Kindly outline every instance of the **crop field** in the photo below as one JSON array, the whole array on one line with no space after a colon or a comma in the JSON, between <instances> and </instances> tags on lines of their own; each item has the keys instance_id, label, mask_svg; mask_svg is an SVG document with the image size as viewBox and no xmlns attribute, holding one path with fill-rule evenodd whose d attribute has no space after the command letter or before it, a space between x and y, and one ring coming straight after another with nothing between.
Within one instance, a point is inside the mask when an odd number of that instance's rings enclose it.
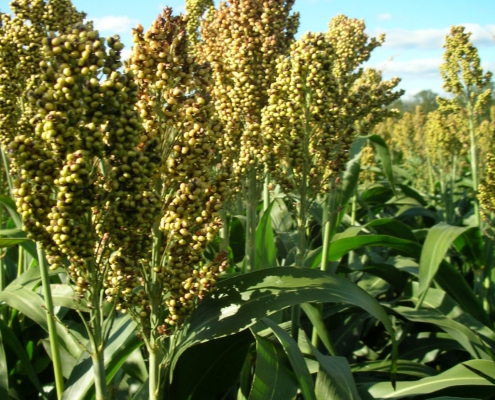
<instances>
[{"instance_id":1,"label":"crop field","mask_svg":"<svg viewBox=\"0 0 495 400\"><path fill-rule=\"evenodd\" d=\"M150 26L132 28L132 49L123 56L124 45L118 34L103 38L90 20L68 0L14 0L10 12L0 14L0 399L245 400L495 399L495 97L490 72L482 69L478 52L464 26L452 26L445 40L441 75L446 97L425 91L404 100L399 77L385 81L380 70L365 67L372 54L387 38L368 36L364 21L337 14L324 32L298 33L299 13L292 11L294 0L234 0L216 5L210 0L186 0L186 12L180 15L167 6Z\"/></svg>"}]
</instances>

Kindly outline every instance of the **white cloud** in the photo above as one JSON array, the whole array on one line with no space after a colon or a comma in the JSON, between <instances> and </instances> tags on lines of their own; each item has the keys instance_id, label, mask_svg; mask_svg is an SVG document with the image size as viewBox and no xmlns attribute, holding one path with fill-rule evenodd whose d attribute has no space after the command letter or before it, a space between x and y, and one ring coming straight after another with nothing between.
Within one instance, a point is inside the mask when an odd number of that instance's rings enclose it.
<instances>
[{"instance_id":1,"label":"white cloud","mask_svg":"<svg viewBox=\"0 0 495 400\"><path fill-rule=\"evenodd\" d=\"M121 60L127 60L131 54L132 52L133 51L129 48L125 47L121 52Z\"/></svg>"},{"instance_id":2,"label":"white cloud","mask_svg":"<svg viewBox=\"0 0 495 400\"><path fill-rule=\"evenodd\" d=\"M439 67L442 62L442 58L427 58L425 59L416 59L408 61L394 61L393 59L376 65L376 68L382 70L385 77L393 77L397 76L401 78L413 79L417 78L426 79L438 79L440 76L439 71Z\"/></svg>"},{"instance_id":3,"label":"white cloud","mask_svg":"<svg viewBox=\"0 0 495 400\"><path fill-rule=\"evenodd\" d=\"M421 29L415 30L393 29L376 29L375 36L384 31L386 35L384 46L385 48L408 49L442 49L446 36L449 32L450 28L444 28L440 29ZM485 46L495 46L495 25L493 24L482 27L478 24L462 24L468 31L472 33L471 38L474 45L478 47Z\"/></svg>"},{"instance_id":4,"label":"white cloud","mask_svg":"<svg viewBox=\"0 0 495 400\"><path fill-rule=\"evenodd\" d=\"M114 33L121 33L130 32L131 28L135 27L139 21L130 18L126 16L106 16L99 18L92 18L94 25L95 29L102 31L106 31Z\"/></svg>"},{"instance_id":5,"label":"white cloud","mask_svg":"<svg viewBox=\"0 0 495 400\"><path fill-rule=\"evenodd\" d=\"M387 21L392 19L392 15L389 13L385 13L383 14L379 14L377 17L378 20L381 21Z\"/></svg>"}]
</instances>

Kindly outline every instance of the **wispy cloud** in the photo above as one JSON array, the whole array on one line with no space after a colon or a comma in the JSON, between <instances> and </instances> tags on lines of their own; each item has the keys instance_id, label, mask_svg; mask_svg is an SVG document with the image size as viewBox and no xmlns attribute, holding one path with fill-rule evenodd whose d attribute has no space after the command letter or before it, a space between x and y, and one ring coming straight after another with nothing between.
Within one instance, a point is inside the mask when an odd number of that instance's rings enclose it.
<instances>
[{"instance_id":1,"label":"wispy cloud","mask_svg":"<svg viewBox=\"0 0 495 400\"><path fill-rule=\"evenodd\" d=\"M376 68L382 70L384 77L388 77L397 76L402 78L413 79L417 78L426 79L438 79L440 76L439 71L439 67L442 62L442 58L427 58L425 59L417 59L406 61L398 61L392 60L376 65Z\"/></svg>"},{"instance_id":2,"label":"wispy cloud","mask_svg":"<svg viewBox=\"0 0 495 400\"><path fill-rule=\"evenodd\" d=\"M381 21L387 21L392 19L392 15L389 13L385 13L383 14L379 14L377 17L378 20Z\"/></svg>"},{"instance_id":3,"label":"wispy cloud","mask_svg":"<svg viewBox=\"0 0 495 400\"><path fill-rule=\"evenodd\" d=\"M106 31L116 33L120 33L129 32L138 22L138 20L132 19L126 16L107 16L98 18L92 18L94 25L95 29L102 31Z\"/></svg>"},{"instance_id":4,"label":"wispy cloud","mask_svg":"<svg viewBox=\"0 0 495 400\"><path fill-rule=\"evenodd\" d=\"M449 28L444 28L440 29L421 29L415 30L393 29L377 29L374 35L385 31L386 37L384 47L388 48L403 49L441 49L445 40L445 36L449 33ZM466 28L466 30L472 33L471 39L475 46L480 47L491 46L495 46L495 40L493 35L495 34L495 25L493 24L482 27L478 24L463 24Z\"/></svg>"}]
</instances>

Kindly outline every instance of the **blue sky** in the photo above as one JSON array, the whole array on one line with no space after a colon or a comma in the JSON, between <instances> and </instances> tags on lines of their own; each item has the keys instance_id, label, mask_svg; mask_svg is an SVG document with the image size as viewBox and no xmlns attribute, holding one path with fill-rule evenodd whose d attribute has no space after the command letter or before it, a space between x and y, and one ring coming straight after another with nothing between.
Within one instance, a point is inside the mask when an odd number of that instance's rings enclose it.
<instances>
[{"instance_id":1,"label":"blue sky","mask_svg":"<svg viewBox=\"0 0 495 400\"><path fill-rule=\"evenodd\" d=\"M442 94L442 82L439 75L438 68L442 60L442 44L450 26L456 24L465 25L467 29L473 33L472 40L478 48L484 69L495 72L495 0L428 0L297 0L293 8L301 13L301 23L299 34L309 31L326 31L328 23L332 17L340 13L353 18L365 19L368 34L377 35L383 31L386 35L386 42L382 47L375 50L368 65L383 70L384 78L398 76L402 78L401 86L409 96L423 89L430 89ZM146 29L161 10L164 5L172 6L176 12L184 12L184 0L137 1L125 0L72 0L77 8L86 12L103 35L119 33L128 49L131 45L131 36L130 31L139 21ZM0 10L5 12L8 8L8 1L0 0Z\"/></svg>"}]
</instances>

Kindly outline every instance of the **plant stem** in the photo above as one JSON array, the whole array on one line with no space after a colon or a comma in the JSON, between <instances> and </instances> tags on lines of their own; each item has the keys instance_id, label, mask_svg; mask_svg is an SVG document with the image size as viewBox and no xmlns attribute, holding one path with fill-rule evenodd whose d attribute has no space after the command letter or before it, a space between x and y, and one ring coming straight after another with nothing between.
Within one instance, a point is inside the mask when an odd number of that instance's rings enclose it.
<instances>
[{"instance_id":1,"label":"plant stem","mask_svg":"<svg viewBox=\"0 0 495 400\"><path fill-rule=\"evenodd\" d=\"M96 269L93 258L86 261L86 267L90 277L91 297L90 320L92 331L88 332L92 346L92 352L91 354L95 379L95 396L96 400L103 400L108 398L108 391L106 381L106 376L104 358L104 350L105 344L104 333L102 328L103 324L103 319L101 299L102 282ZM111 314L108 318L112 318Z\"/></svg>"},{"instance_id":2,"label":"plant stem","mask_svg":"<svg viewBox=\"0 0 495 400\"><path fill-rule=\"evenodd\" d=\"M265 176L264 184L263 189L263 209L265 212L268 208L270 203L270 194L269 190L270 176L268 172Z\"/></svg>"},{"instance_id":3,"label":"plant stem","mask_svg":"<svg viewBox=\"0 0 495 400\"><path fill-rule=\"evenodd\" d=\"M9 166L8 162L4 149L3 145L1 145L1 148L2 158L4 166L8 184L9 188L9 193L11 197L13 194L13 187L12 178L9 171Z\"/></svg>"},{"instance_id":4,"label":"plant stem","mask_svg":"<svg viewBox=\"0 0 495 400\"><path fill-rule=\"evenodd\" d=\"M224 208L223 207L220 211L220 216L222 223L222 228L220 229L219 236L220 241L219 246L219 248L220 252L227 251L228 251L229 245L229 226L227 218L227 214Z\"/></svg>"},{"instance_id":5,"label":"plant stem","mask_svg":"<svg viewBox=\"0 0 495 400\"><path fill-rule=\"evenodd\" d=\"M304 264L304 259L306 251L306 229L307 187L307 179L310 160L309 153L309 143L311 132L311 128L309 124L310 115L309 113L309 109L311 102L311 94L308 90L305 97L305 128L302 143L303 150L302 171L301 179L299 189L300 201L297 220L297 224L299 236L298 247L298 253L296 259L296 267L302 268ZM293 338L297 344L300 318L300 305L295 305L292 307L291 320L291 333Z\"/></svg>"},{"instance_id":6,"label":"plant stem","mask_svg":"<svg viewBox=\"0 0 495 400\"><path fill-rule=\"evenodd\" d=\"M468 95L467 110L468 108L468 118L470 137L470 155L471 167L472 179L474 195L475 195L474 202L474 210L475 216L476 226L480 227L480 219L479 204L477 196L478 190L478 169L477 154L475 133L473 109L471 102Z\"/></svg>"},{"instance_id":7,"label":"plant stem","mask_svg":"<svg viewBox=\"0 0 495 400\"><path fill-rule=\"evenodd\" d=\"M51 349L57 396L58 400L62 398L62 394L64 390L64 380L62 372L58 338L56 330L53 304L50 287L50 281L48 267L45 262L44 252L39 243L37 243L37 249L38 261L43 289L45 304L47 315L47 321L50 345Z\"/></svg>"},{"instance_id":8,"label":"plant stem","mask_svg":"<svg viewBox=\"0 0 495 400\"><path fill-rule=\"evenodd\" d=\"M157 328L162 320L161 311L162 311L161 304L162 285L155 270L160 267L161 259L162 233L159 229L159 221L153 227L153 236L152 263L150 273L151 274L148 288L150 299L150 321L151 325L149 343L147 341L147 348L149 355L149 393L150 399L157 399L161 398L160 383L160 364L163 356L158 339L158 333Z\"/></svg>"},{"instance_id":9,"label":"plant stem","mask_svg":"<svg viewBox=\"0 0 495 400\"><path fill-rule=\"evenodd\" d=\"M150 350L149 357L149 395L150 400L157 400L161 399L162 395L160 388L160 366L162 358L162 354L159 347L157 346Z\"/></svg>"},{"instance_id":10,"label":"plant stem","mask_svg":"<svg viewBox=\"0 0 495 400\"><path fill-rule=\"evenodd\" d=\"M257 216L257 212L258 200L257 191L256 170L255 166L250 166L248 173L247 200L246 209L246 234L245 255L246 259L245 272L250 272L257 269L256 262L256 238Z\"/></svg>"},{"instance_id":11,"label":"plant stem","mask_svg":"<svg viewBox=\"0 0 495 400\"><path fill-rule=\"evenodd\" d=\"M21 276L24 270L24 251L23 249L19 244L18 249L19 254L18 257L18 264L17 277Z\"/></svg>"}]
</instances>

